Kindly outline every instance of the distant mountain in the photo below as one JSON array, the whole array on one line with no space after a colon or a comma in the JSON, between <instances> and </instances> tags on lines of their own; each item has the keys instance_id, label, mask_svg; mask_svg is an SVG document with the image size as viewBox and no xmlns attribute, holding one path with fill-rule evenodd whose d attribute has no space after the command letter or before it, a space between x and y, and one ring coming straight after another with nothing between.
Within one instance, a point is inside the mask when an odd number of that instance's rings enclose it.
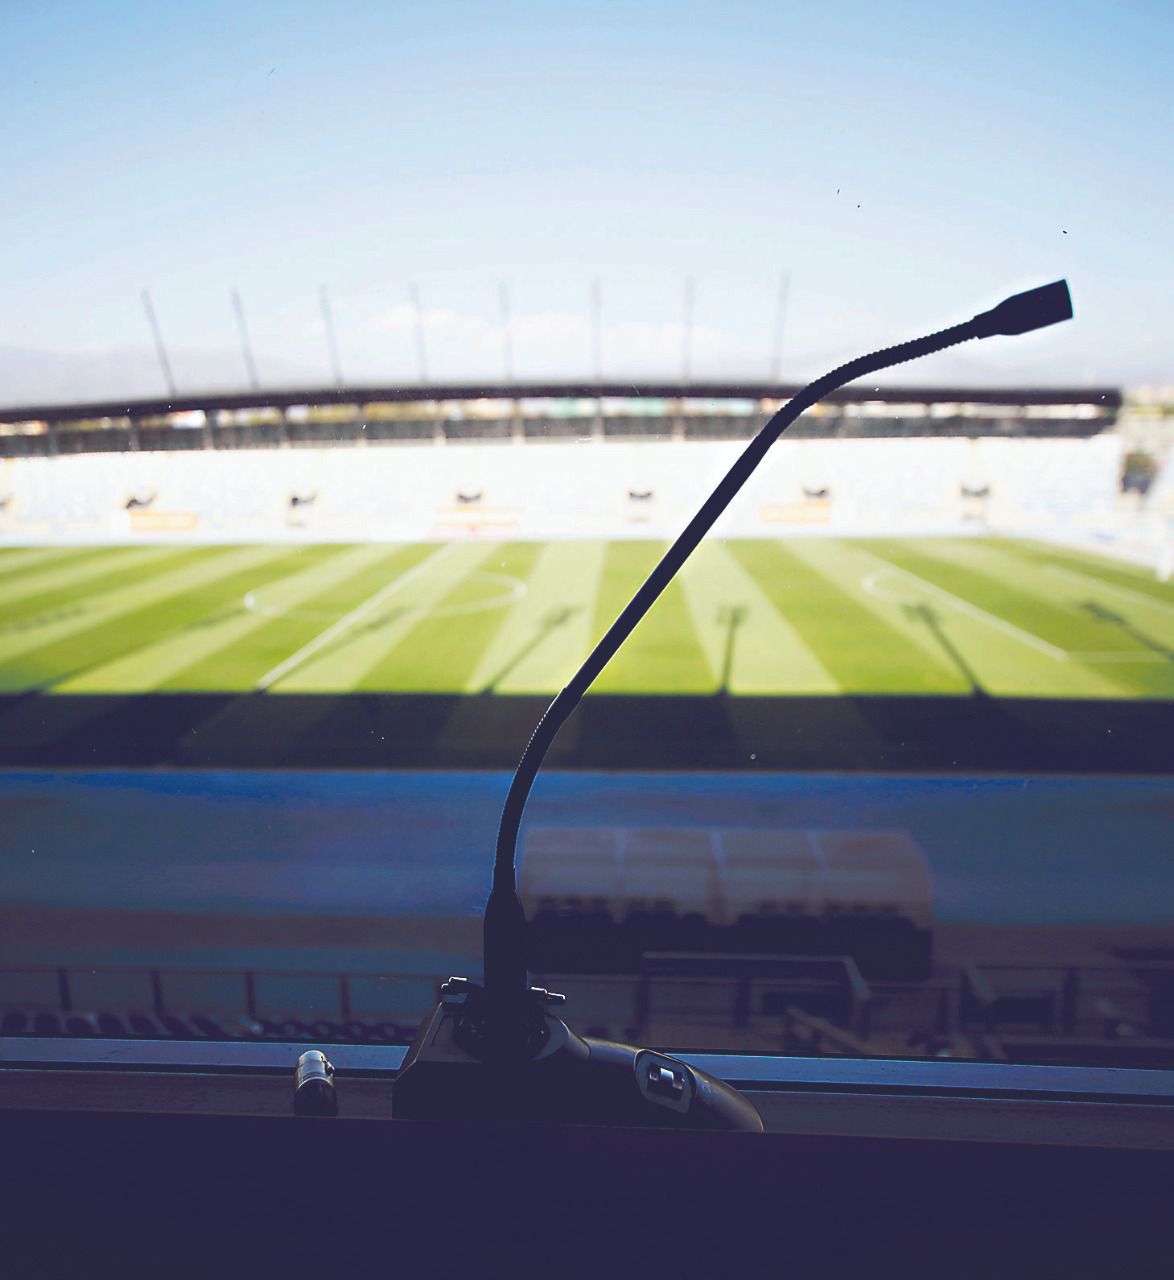
<instances>
[{"instance_id":1,"label":"distant mountain","mask_svg":"<svg viewBox=\"0 0 1174 1280\"><path fill-rule=\"evenodd\" d=\"M116 347L99 350L50 351L0 345L0 405L29 405L149 397L165 394L166 388L155 353L150 348ZM176 385L181 392L248 389L239 351L181 348L170 353ZM266 385L318 384L324 380L319 369L306 370L290 360L257 358Z\"/></svg>"}]
</instances>

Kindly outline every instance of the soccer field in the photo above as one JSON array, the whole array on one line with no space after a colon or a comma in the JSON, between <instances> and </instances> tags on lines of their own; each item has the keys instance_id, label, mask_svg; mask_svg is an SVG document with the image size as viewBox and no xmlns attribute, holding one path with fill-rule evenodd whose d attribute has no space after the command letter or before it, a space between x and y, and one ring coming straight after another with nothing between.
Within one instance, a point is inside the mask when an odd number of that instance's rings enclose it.
<instances>
[{"instance_id":1,"label":"soccer field","mask_svg":"<svg viewBox=\"0 0 1174 1280\"><path fill-rule=\"evenodd\" d=\"M503 768L513 766L538 716L645 576L664 544L631 541L465 542L402 544L23 548L0 551L0 766ZM1162 773L1174 767L1174 591L1142 568L1043 544L994 539L800 540L705 542L600 678L555 745L552 766L613 769L1028 769Z\"/></svg>"},{"instance_id":2,"label":"soccer field","mask_svg":"<svg viewBox=\"0 0 1174 1280\"><path fill-rule=\"evenodd\" d=\"M662 543L619 541L283 546L25 548L0 551L0 693L95 694L175 692L552 694L564 683L663 551ZM1174 589L1142 568L1042 544L999 539L715 541L702 546L594 687L599 693L785 695L986 693L1002 697L1149 699L1174 697Z\"/></svg>"}]
</instances>

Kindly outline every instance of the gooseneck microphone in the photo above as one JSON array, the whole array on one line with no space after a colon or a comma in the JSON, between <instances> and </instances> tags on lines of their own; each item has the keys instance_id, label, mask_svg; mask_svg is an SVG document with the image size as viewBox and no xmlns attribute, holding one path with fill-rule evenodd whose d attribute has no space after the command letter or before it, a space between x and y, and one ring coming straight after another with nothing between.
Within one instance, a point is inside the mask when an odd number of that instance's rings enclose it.
<instances>
[{"instance_id":1,"label":"gooseneck microphone","mask_svg":"<svg viewBox=\"0 0 1174 1280\"><path fill-rule=\"evenodd\" d=\"M528 985L525 914L516 888L516 848L524 808L536 776L556 736L585 693L745 483L783 431L824 396L851 381L977 338L1022 334L1073 318L1067 282L1060 280L1013 296L961 324L850 360L803 388L759 430L539 721L511 781L500 821L491 889L484 916L484 986L454 978L442 989L447 997L421 1029L392 1092L395 1115L534 1119L760 1129L762 1123L748 1101L728 1086L668 1056L574 1035L546 1006L562 999Z\"/></svg>"}]
</instances>

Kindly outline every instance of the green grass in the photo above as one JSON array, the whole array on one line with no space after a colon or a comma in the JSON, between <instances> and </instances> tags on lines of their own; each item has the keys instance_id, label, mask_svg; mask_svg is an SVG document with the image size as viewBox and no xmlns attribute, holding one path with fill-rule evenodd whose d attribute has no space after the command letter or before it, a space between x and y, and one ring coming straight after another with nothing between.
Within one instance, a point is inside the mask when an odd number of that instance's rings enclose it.
<instances>
[{"instance_id":1,"label":"green grass","mask_svg":"<svg viewBox=\"0 0 1174 1280\"><path fill-rule=\"evenodd\" d=\"M321 546L40 548L0 550L0 693L248 692L554 693L563 684L664 550L662 543L622 541ZM1174 699L1174 585L1161 583L1143 568L1044 544L1003 539L812 539L706 542L597 682L599 692L683 694L969 694L1047 698Z\"/></svg>"}]
</instances>

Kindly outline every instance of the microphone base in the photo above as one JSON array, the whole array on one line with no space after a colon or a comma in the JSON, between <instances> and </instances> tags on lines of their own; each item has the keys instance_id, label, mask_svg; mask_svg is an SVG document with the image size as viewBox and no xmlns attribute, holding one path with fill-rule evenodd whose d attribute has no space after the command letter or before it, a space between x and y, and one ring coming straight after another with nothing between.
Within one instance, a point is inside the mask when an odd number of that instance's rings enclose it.
<instances>
[{"instance_id":1,"label":"microphone base","mask_svg":"<svg viewBox=\"0 0 1174 1280\"><path fill-rule=\"evenodd\" d=\"M392 1115L398 1119L502 1121L763 1132L762 1118L747 1098L722 1081L663 1053L576 1034L560 1019L544 1010L545 1034L540 1045L513 1057L480 1056L470 1051L462 1028L463 998L442 1001L421 1027L392 1088Z\"/></svg>"}]
</instances>

